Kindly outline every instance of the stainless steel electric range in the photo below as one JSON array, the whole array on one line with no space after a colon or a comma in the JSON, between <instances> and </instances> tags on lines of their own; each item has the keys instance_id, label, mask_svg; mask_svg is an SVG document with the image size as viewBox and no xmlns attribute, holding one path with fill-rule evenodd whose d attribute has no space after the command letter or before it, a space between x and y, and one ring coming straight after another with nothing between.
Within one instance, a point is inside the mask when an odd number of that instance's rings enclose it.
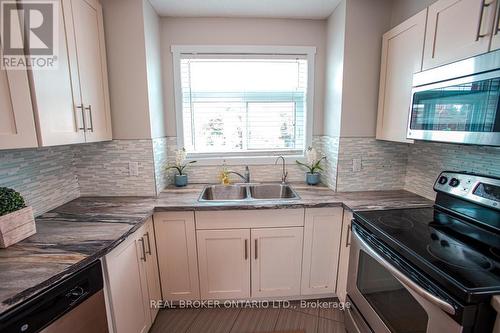
<instances>
[{"instance_id":1,"label":"stainless steel electric range","mask_svg":"<svg viewBox=\"0 0 500 333\"><path fill-rule=\"evenodd\" d=\"M346 316L346 326L349 332L436 332L440 333L465 332L491 332L496 315L490 304L492 295L500 294L500 179L461 172L442 172L433 187L437 194L434 208L421 208L356 212L352 225L352 236L347 293L352 306Z\"/></svg>"}]
</instances>

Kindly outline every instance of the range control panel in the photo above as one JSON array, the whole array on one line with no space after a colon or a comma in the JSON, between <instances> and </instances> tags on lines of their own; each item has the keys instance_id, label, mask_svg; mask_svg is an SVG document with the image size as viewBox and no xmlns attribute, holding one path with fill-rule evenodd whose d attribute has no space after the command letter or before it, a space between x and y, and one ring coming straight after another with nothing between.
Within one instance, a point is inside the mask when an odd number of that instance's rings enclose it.
<instances>
[{"instance_id":1,"label":"range control panel","mask_svg":"<svg viewBox=\"0 0 500 333\"><path fill-rule=\"evenodd\" d=\"M497 209L500 209L500 179L493 177L472 174L468 173L452 172L445 171L440 174L434 185L434 190L440 192L448 193L448 194L462 198L462 199L474 202Z\"/></svg>"}]
</instances>

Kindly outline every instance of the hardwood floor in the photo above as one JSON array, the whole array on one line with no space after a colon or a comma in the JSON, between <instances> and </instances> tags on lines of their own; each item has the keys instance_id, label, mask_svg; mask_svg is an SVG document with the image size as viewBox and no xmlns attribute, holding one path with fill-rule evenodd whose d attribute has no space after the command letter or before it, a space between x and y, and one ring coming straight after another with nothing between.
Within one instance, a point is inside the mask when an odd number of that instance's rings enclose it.
<instances>
[{"instance_id":1,"label":"hardwood floor","mask_svg":"<svg viewBox=\"0 0 500 333\"><path fill-rule=\"evenodd\" d=\"M292 302L292 306L288 308L233 308L227 309L223 308L211 309L166 309L160 311L155 322L151 328L150 333L251 333L345 333L344 320L344 312L337 309L321 309L309 307L300 307L298 302Z\"/></svg>"}]
</instances>

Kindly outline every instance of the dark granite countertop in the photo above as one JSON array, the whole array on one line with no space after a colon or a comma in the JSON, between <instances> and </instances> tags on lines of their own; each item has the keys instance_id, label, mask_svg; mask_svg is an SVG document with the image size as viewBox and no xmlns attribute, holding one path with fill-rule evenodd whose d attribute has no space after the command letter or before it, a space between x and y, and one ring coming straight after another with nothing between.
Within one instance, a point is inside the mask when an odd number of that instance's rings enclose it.
<instances>
[{"instance_id":1,"label":"dark granite countertop","mask_svg":"<svg viewBox=\"0 0 500 333\"><path fill-rule=\"evenodd\" d=\"M0 314L64 278L80 268L103 256L136 230L152 215L153 211L259 209L310 207L327 207L342 206L354 210L366 210L417 207L430 207L433 202L418 195L405 191L334 192L325 187L316 187L294 184L294 188L300 196L300 200L272 201L255 201L248 203L235 202L227 203L201 203L197 201L202 185L192 185L182 189L166 189L158 198L144 197L83 197L74 200L36 218L37 233L23 241L6 249L0 249Z\"/></svg>"}]
</instances>

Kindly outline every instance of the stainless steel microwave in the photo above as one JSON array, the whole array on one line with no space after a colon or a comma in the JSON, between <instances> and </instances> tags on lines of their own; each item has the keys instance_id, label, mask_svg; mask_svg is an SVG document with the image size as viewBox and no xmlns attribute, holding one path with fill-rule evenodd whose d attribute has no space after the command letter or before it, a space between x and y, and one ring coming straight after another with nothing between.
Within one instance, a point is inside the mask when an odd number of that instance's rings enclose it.
<instances>
[{"instance_id":1,"label":"stainless steel microwave","mask_svg":"<svg viewBox=\"0 0 500 333\"><path fill-rule=\"evenodd\" d=\"M411 139L468 144L500 146L500 50L414 74L413 79L412 99L410 107L407 137Z\"/></svg>"}]
</instances>

